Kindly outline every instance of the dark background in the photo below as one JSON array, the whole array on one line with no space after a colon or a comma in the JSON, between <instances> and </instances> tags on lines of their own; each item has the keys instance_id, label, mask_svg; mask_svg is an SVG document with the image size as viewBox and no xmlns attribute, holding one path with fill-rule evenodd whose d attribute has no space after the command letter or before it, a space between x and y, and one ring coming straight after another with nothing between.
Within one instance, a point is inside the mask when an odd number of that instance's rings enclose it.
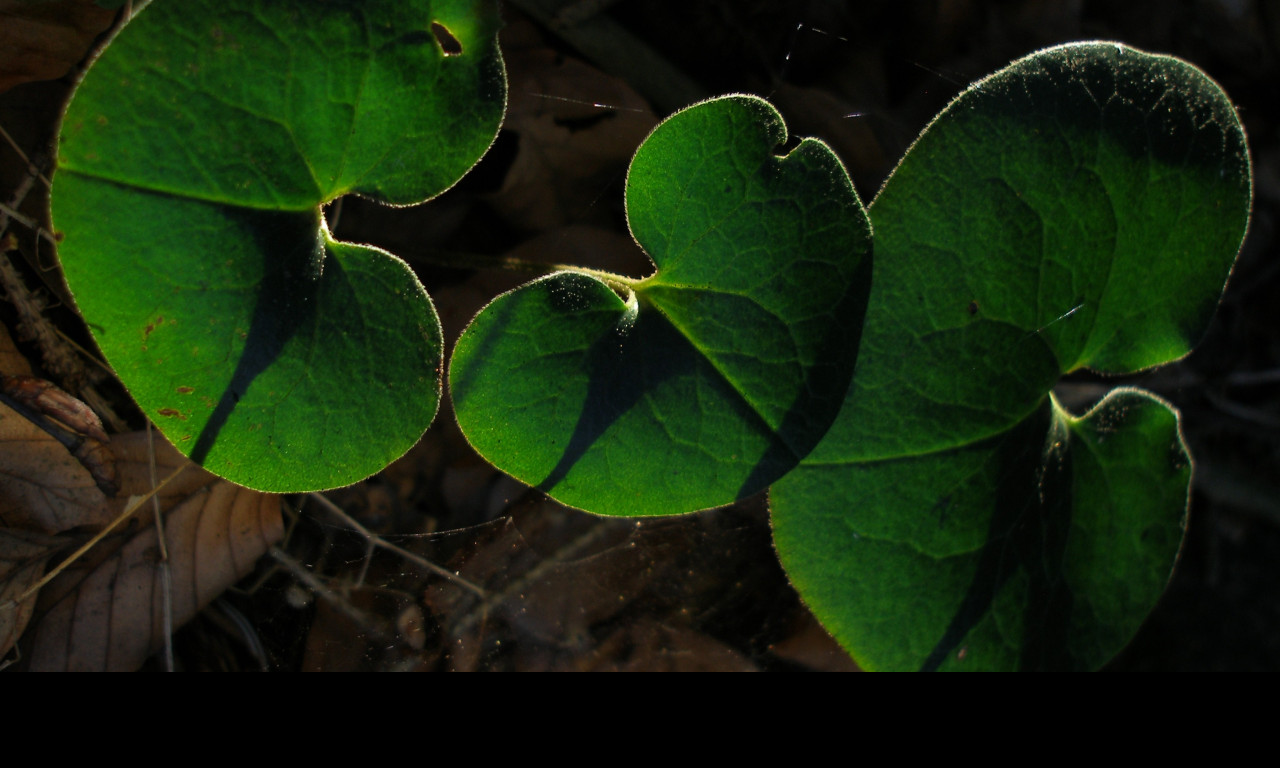
<instances>
[{"instance_id":1,"label":"dark background","mask_svg":"<svg viewBox=\"0 0 1280 768\"><path fill-rule=\"evenodd\" d=\"M517 273L470 268L513 257L642 272L646 264L625 237L621 183L631 153L656 120L694 100L735 91L767 96L779 107L794 134L818 136L836 147L867 202L927 121L967 84L1040 47L1070 40L1107 39L1188 59L1214 77L1237 102L1254 159L1255 206L1251 230L1206 340L1186 360L1123 382L1153 390L1178 406L1195 465L1187 541L1168 592L1128 649L1109 666L1117 670L1247 670L1280 668L1280 266L1274 254L1278 185L1277 110L1280 7L1266 0L1150 2L903 0L872 2L712 0L524 1L508 3L504 48L511 79L511 112L493 152L459 187L427 205L389 212L352 199L329 212L338 237L373 242L406 258L420 273L453 337L487 299L525 279ZM763 498L708 513L660 521L607 521L561 508L525 491L470 453L445 410L417 448L381 475L328 496L364 525L416 554L459 571L501 598L482 605L399 556L365 557L365 545L307 499L293 499L287 564L274 560L178 635L179 662L184 668L375 669L845 669L850 665L803 609L776 566ZM72 76L15 87L0 97L0 123L31 152L47 145ZM227 617L245 617L262 647L251 653ZM298 580L299 568L321 580L323 588ZM42 202L34 196L23 210L40 217ZM69 312L59 321L83 336Z\"/></svg>"}]
</instances>

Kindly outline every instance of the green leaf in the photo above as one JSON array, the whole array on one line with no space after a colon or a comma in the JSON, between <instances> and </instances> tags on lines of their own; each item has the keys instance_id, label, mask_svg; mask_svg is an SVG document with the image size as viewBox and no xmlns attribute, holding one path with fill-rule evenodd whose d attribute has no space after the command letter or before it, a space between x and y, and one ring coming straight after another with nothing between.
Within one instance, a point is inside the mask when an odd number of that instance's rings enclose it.
<instances>
[{"instance_id":1,"label":"green leaf","mask_svg":"<svg viewBox=\"0 0 1280 768\"><path fill-rule=\"evenodd\" d=\"M868 287L870 234L866 215L842 165L826 145L808 138L784 154L786 134L781 118L769 104L755 97L731 96L695 105L669 118L641 145L629 170L626 198L630 228L658 269L644 280L573 272L559 272L499 297L477 316L459 339L450 367L450 385L459 424L479 453L512 476L541 489L563 503L601 514L648 515L680 513L720 505L759 491L793 467L819 440L840 407L854 365Z\"/></svg>"},{"instance_id":2,"label":"green leaf","mask_svg":"<svg viewBox=\"0 0 1280 768\"><path fill-rule=\"evenodd\" d=\"M1251 177L1244 135L1228 97L1206 76L1188 63L1111 43L1065 45L1034 54L973 85L934 120L909 151L870 209L876 233L875 274L861 356L843 412L804 464L770 491L775 534L781 560L804 598L861 665L871 668L1094 668L1122 648L1161 593L1176 558L1190 476L1170 407L1136 391L1114 396L1081 421L1072 418L1046 398L1061 375L1081 368L1127 374L1186 355L1205 330L1244 235L1250 211Z\"/></svg>"},{"instance_id":3,"label":"green leaf","mask_svg":"<svg viewBox=\"0 0 1280 768\"><path fill-rule=\"evenodd\" d=\"M406 263L376 248L335 242L324 227L320 206L347 193L395 204L422 202L451 186L478 160L494 139L505 106L505 77L497 44L497 8L487 0L315 2L300 0L156 0L127 25L85 76L64 117L51 209L63 238L59 251L69 286L102 351L142 408L181 451L210 470L241 485L279 493L345 486L378 471L413 445L433 419L439 402L442 355L441 329L430 299Z\"/></svg>"}]
</instances>

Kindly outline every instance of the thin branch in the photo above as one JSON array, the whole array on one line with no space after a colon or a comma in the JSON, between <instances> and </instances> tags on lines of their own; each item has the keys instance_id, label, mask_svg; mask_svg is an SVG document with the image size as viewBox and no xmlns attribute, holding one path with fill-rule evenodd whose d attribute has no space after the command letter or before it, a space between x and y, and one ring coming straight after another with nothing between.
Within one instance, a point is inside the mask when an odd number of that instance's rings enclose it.
<instances>
[{"instance_id":1,"label":"thin branch","mask_svg":"<svg viewBox=\"0 0 1280 768\"><path fill-rule=\"evenodd\" d=\"M30 158L0 124L0 134L9 145L28 166L29 172L33 178L38 178L46 187L51 188L51 182L31 160Z\"/></svg>"},{"instance_id":2,"label":"thin branch","mask_svg":"<svg viewBox=\"0 0 1280 768\"><path fill-rule=\"evenodd\" d=\"M134 513L184 471L192 465L188 463L181 466L143 496L135 497L114 520L47 574L38 582L30 587L17 598L0 603L0 608L8 608L18 605L31 597L63 571L89 551L114 530L129 519Z\"/></svg>"},{"instance_id":3,"label":"thin branch","mask_svg":"<svg viewBox=\"0 0 1280 768\"><path fill-rule=\"evenodd\" d=\"M159 558L158 568L160 573L162 586L162 615L164 639L164 655L166 671L174 672L173 640L172 580L162 512L158 496L153 496L152 501L154 520L158 538ZM152 424L148 420L147 427L149 478L152 488L156 483L156 460Z\"/></svg>"},{"instance_id":4,"label":"thin branch","mask_svg":"<svg viewBox=\"0 0 1280 768\"><path fill-rule=\"evenodd\" d=\"M379 624L375 618L362 611L340 596L313 573L287 553L277 547L273 546L268 552L273 559L317 595L381 641L385 640L390 636Z\"/></svg>"},{"instance_id":5,"label":"thin branch","mask_svg":"<svg viewBox=\"0 0 1280 768\"><path fill-rule=\"evenodd\" d=\"M364 538L373 546L384 549L408 560L484 599L486 595L485 590L457 574L429 561L418 555L393 544L366 529L328 498L319 493L312 493L308 496Z\"/></svg>"}]
</instances>

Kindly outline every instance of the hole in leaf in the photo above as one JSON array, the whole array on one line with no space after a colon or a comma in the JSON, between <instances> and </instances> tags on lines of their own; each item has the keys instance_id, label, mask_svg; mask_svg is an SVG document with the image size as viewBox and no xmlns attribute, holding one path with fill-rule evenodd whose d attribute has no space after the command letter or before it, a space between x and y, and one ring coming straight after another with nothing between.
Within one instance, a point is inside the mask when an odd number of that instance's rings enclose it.
<instances>
[{"instance_id":1,"label":"hole in leaf","mask_svg":"<svg viewBox=\"0 0 1280 768\"><path fill-rule=\"evenodd\" d=\"M463 47L461 42L443 25L438 22L432 22L431 26L431 30L440 48L446 57L457 56L463 54Z\"/></svg>"}]
</instances>

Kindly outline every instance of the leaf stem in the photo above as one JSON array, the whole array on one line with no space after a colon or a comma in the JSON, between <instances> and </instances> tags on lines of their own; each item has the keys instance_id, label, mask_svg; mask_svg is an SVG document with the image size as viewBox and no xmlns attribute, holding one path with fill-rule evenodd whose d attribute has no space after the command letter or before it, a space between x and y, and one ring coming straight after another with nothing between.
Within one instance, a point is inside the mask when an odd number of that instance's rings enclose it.
<instances>
[{"instance_id":1,"label":"leaf stem","mask_svg":"<svg viewBox=\"0 0 1280 768\"><path fill-rule=\"evenodd\" d=\"M569 265L552 265L554 272L568 271L584 274L597 278L616 291L625 294L631 294L636 286L641 280L605 271Z\"/></svg>"}]
</instances>

